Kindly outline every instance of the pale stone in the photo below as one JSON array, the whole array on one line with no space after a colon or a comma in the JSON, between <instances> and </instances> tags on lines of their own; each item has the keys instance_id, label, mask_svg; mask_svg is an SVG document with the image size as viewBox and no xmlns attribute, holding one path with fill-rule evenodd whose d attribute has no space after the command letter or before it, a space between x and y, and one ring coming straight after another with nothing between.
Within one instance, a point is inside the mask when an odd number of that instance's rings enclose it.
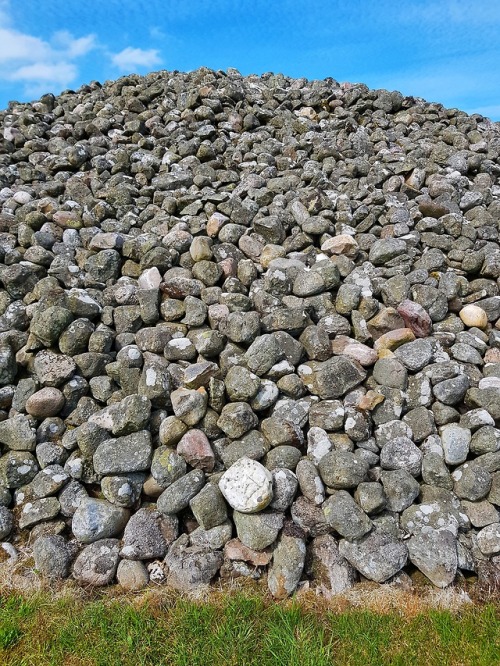
<instances>
[{"instance_id":1,"label":"pale stone","mask_svg":"<svg viewBox=\"0 0 500 666\"><path fill-rule=\"evenodd\" d=\"M462 308L459 314L460 318L466 326L471 327L484 328L487 326L488 320L486 312L478 306L470 304Z\"/></svg>"},{"instance_id":2,"label":"pale stone","mask_svg":"<svg viewBox=\"0 0 500 666\"><path fill-rule=\"evenodd\" d=\"M244 457L231 466L223 475L219 482L220 490L231 507L242 513L254 513L262 510L269 505L272 499L272 475L264 466L254 460Z\"/></svg>"},{"instance_id":3,"label":"pale stone","mask_svg":"<svg viewBox=\"0 0 500 666\"><path fill-rule=\"evenodd\" d=\"M356 240L352 236L345 234L341 234L327 240L321 245L321 251L336 255L344 255L353 259L357 254L359 250L359 246Z\"/></svg>"}]
</instances>

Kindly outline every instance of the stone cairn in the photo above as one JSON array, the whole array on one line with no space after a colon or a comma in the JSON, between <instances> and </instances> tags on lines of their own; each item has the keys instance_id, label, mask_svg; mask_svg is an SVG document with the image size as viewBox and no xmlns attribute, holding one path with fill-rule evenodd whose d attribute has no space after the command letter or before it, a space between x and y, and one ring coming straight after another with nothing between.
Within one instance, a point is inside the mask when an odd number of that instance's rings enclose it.
<instances>
[{"instance_id":1,"label":"stone cairn","mask_svg":"<svg viewBox=\"0 0 500 666\"><path fill-rule=\"evenodd\" d=\"M33 556L37 572L50 579L72 577L83 584L104 585L116 581L133 590L154 582L188 589L238 577L263 578L273 596L283 598L305 583L338 594L362 579L409 584L417 569L440 588L472 574L486 579L500 563L500 127L482 117L366 86L288 78L280 74L242 77L238 72L201 69L189 74L162 72L91 84L28 104L12 103L1 114L0 171L0 537L5 557L14 562L19 551Z\"/></svg>"}]
</instances>

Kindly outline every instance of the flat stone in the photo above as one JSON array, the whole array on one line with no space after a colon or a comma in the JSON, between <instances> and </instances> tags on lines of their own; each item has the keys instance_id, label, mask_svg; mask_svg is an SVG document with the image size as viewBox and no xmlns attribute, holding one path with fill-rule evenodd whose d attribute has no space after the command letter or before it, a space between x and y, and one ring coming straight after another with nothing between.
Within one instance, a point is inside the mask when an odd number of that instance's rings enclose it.
<instances>
[{"instance_id":1,"label":"flat stone","mask_svg":"<svg viewBox=\"0 0 500 666\"><path fill-rule=\"evenodd\" d=\"M283 599L291 595L295 590L300 580L304 568L306 552L305 538L303 532L296 526L289 522L284 528L277 545L273 552L273 558L272 563L268 571L268 587L274 598Z\"/></svg>"},{"instance_id":2,"label":"flat stone","mask_svg":"<svg viewBox=\"0 0 500 666\"><path fill-rule=\"evenodd\" d=\"M152 451L151 436L149 431L144 430L115 439L108 439L99 445L93 457L94 469L99 474L115 474L144 471L150 468L152 457Z\"/></svg>"}]
</instances>

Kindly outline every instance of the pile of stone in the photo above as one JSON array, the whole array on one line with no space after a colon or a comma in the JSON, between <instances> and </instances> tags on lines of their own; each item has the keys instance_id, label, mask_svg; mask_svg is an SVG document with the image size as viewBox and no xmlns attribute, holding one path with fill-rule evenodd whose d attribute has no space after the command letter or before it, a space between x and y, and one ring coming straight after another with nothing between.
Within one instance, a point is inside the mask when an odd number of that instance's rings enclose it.
<instances>
[{"instance_id":1,"label":"pile of stone","mask_svg":"<svg viewBox=\"0 0 500 666\"><path fill-rule=\"evenodd\" d=\"M185 588L238 577L263 578L274 596L284 598L305 582L337 594L360 580L409 582L417 569L440 588L468 575L484 576L500 564L500 128L486 119L384 90L268 74L259 77L203 69L187 74L163 72L92 84L29 104L12 103L0 114L3 130L0 146L0 536L5 554L14 561L17 551L32 552L36 569L49 579L72 577L83 584L104 585L116 580L130 590L161 582Z\"/></svg>"}]
</instances>

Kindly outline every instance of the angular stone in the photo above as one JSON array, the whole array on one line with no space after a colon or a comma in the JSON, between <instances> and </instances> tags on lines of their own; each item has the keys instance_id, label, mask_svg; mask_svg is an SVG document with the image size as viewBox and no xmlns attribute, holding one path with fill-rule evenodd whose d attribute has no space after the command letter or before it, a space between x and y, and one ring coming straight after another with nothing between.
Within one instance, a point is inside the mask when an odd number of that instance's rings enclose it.
<instances>
[{"instance_id":1,"label":"angular stone","mask_svg":"<svg viewBox=\"0 0 500 666\"><path fill-rule=\"evenodd\" d=\"M245 546L258 551L263 550L275 542L279 533L283 526L284 518L282 513L266 511L254 514L242 513L234 510L233 519L238 537Z\"/></svg>"},{"instance_id":2,"label":"angular stone","mask_svg":"<svg viewBox=\"0 0 500 666\"><path fill-rule=\"evenodd\" d=\"M205 434L200 430L194 429L190 429L187 433L183 435L177 446L177 453L185 460L187 464L194 468L209 472L213 470L215 462L215 457L209 441Z\"/></svg>"},{"instance_id":3,"label":"angular stone","mask_svg":"<svg viewBox=\"0 0 500 666\"><path fill-rule=\"evenodd\" d=\"M120 552L121 557L134 560L150 560L164 557L167 551L168 545L178 537L178 519L173 516L165 516L151 507L144 507L133 514L128 522L123 535L123 545Z\"/></svg>"},{"instance_id":4,"label":"angular stone","mask_svg":"<svg viewBox=\"0 0 500 666\"><path fill-rule=\"evenodd\" d=\"M310 363L299 366L298 373L313 395L317 395L322 399L338 398L344 395L348 391L359 385L366 377L366 373L362 367L357 363L343 356L334 357L322 363L316 363L312 368Z\"/></svg>"},{"instance_id":5,"label":"angular stone","mask_svg":"<svg viewBox=\"0 0 500 666\"><path fill-rule=\"evenodd\" d=\"M425 532L412 536L408 542L409 558L416 567L438 587L444 588L451 584L455 578L458 566L457 547L456 537L450 532L446 530L438 531L428 527Z\"/></svg>"},{"instance_id":6,"label":"angular stone","mask_svg":"<svg viewBox=\"0 0 500 666\"><path fill-rule=\"evenodd\" d=\"M273 558L272 563L268 571L268 587L272 595L278 599L284 599L293 593L299 582L304 568L306 552L305 538L303 532L296 526L291 523L287 523L284 528L276 546L273 552Z\"/></svg>"},{"instance_id":7,"label":"angular stone","mask_svg":"<svg viewBox=\"0 0 500 666\"><path fill-rule=\"evenodd\" d=\"M217 486L211 483L207 483L196 496L191 499L189 504L194 516L201 527L205 530L210 530L226 521L228 516L227 509L222 493Z\"/></svg>"},{"instance_id":8,"label":"angular stone","mask_svg":"<svg viewBox=\"0 0 500 666\"><path fill-rule=\"evenodd\" d=\"M354 500L348 492L344 490L338 490L323 503L323 512L327 523L333 527L338 534L350 540L354 540L359 539L372 529L372 522L366 514Z\"/></svg>"},{"instance_id":9,"label":"angular stone","mask_svg":"<svg viewBox=\"0 0 500 666\"><path fill-rule=\"evenodd\" d=\"M143 430L138 432L115 439L108 439L99 445L93 457L94 469L99 474L119 474L123 473L144 471L150 468L152 457L152 453L151 436L149 431Z\"/></svg>"},{"instance_id":10,"label":"angular stone","mask_svg":"<svg viewBox=\"0 0 500 666\"><path fill-rule=\"evenodd\" d=\"M397 574L406 564L408 556L408 550L405 544L387 532L381 531L374 531L354 542L342 539L339 544L339 554L343 557L358 571L366 578L382 584Z\"/></svg>"}]
</instances>

